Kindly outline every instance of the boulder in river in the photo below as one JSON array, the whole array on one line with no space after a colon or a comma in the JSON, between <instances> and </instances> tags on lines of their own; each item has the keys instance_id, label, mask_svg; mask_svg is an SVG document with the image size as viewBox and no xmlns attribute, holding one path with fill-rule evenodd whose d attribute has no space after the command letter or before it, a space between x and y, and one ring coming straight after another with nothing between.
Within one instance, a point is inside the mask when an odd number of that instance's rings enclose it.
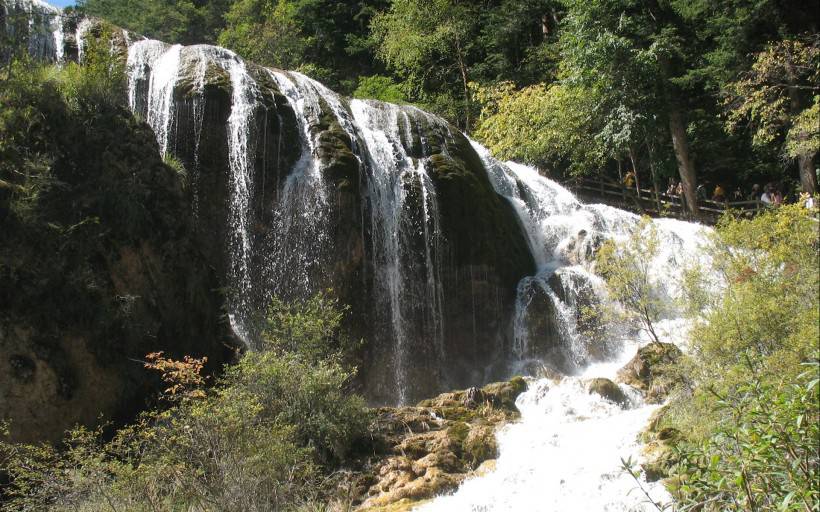
<instances>
[{"instance_id":1,"label":"boulder in river","mask_svg":"<svg viewBox=\"0 0 820 512\"><path fill-rule=\"evenodd\" d=\"M681 355L680 349L672 343L651 343L640 348L635 356L622 368L618 371L617 381L631 386L644 392L646 402L651 403L661 403L673 388L677 380L671 366L678 360Z\"/></svg>"},{"instance_id":2,"label":"boulder in river","mask_svg":"<svg viewBox=\"0 0 820 512\"><path fill-rule=\"evenodd\" d=\"M630 403L629 399L617 384L611 380L606 378L594 378L587 382L587 389L590 394L597 394L606 399L622 407L626 408Z\"/></svg>"}]
</instances>

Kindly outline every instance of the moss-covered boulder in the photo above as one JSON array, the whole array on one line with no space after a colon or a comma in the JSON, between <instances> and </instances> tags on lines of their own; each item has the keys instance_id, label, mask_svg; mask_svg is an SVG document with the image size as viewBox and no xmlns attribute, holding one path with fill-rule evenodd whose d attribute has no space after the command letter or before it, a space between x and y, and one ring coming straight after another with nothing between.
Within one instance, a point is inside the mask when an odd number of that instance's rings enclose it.
<instances>
[{"instance_id":1,"label":"moss-covered boulder","mask_svg":"<svg viewBox=\"0 0 820 512\"><path fill-rule=\"evenodd\" d=\"M480 389L476 388L448 393L420 402L416 407L380 408L370 431L371 444L363 449L371 455L360 461L361 469L351 476L355 504L359 510L383 511L392 510L407 510L423 501L453 490L476 470L489 471L498 452L495 434L498 427L518 417L515 400L519 394L526 390L526 382L519 377L510 381L491 384Z\"/></svg>"},{"instance_id":2,"label":"moss-covered boulder","mask_svg":"<svg viewBox=\"0 0 820 512\"><path fill-rule=\"evenodd\" d=\"M629 399L622 389L614 382L609 379L603 378L594 378L587 382L586 385L588 393L592 394L596 394L611 402L612 402L624 408L628 407L630 403Z\"/></svg>"},{"instance_id":3,"label":"moss-covered boulder","mask_svg":"<svg viewBox=\"0 0 820 512\"><path fill-rule=\"evenodd\" d=\"M648 482L654 482L669 477L671 468L678 462L678 456L675 447L683 438L681 432L674 428L663 425L663 417L668 409L664 407L654 412L648 425L640 435L640 439L644 444L642 451L643 460L641 467Z\"/></svg>"},{"instance_id":4,"label":"moss-covered boulder","mask_svg":"<svg viewBox=\"0 0 820 512\"><path fill-rule=\"evenodd\" d=\"M639 349L634 357L622 368L618 372L617 381L629 385L644 392L646 402L651 403L661 403L678 382L674 366L681 355L680 349L672 343L651 343Z\"/></svg>"}]
</instances>

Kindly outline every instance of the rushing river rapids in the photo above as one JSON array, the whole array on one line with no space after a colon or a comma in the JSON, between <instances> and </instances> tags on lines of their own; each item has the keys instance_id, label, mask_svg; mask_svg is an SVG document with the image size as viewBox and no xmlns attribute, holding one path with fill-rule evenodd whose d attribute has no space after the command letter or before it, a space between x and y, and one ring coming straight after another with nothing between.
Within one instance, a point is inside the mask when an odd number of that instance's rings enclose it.
<instances>
[{"instance_id":1,"label":"rushing river rapids","mask_svg":"<svg viewBox=\"0 0 820 512\"><path fill-rule=\"evenodd\" d=\"M610 377L647 340L619 325L607 326L603 340L592 340L582 327L584 305L609 301L604 284L594 270L594 253L605 239L624 239L641 226L640 217L608 206L582 204L570 192L527 166L496 161L480 144L472 143L441 119L413 107L344 98L302 74L253 66L226 48L171 45L121 32L111 50L122 54L127 70L129 107L153 128L161 154L179 159L187 169L193 208L202 230L213 235L228 294L228 317L237 336L254 348L257 318L272 295L297 299L331 286L342 290L360 320L356 327L372 344L362 372L374 401L407 403L446 386L466 386L513 373L537 374L545 364L564 379L531 379L529 390L518 398L522 419L499 432L500 455L494 472L466 481L456 493L423 506L421 510L543 510L648 510L630 477L619 470L621 458L640 456L637 436L656 406L645 404L639 393L623 386L631 402L624 408L585 391L585 378ZM28 49L39 58L60 63L71 55L82 61L85 43L95 28L89 20L74 21L70 31L60 11L38 1L11 1L2 13L8 21L16 11L32 13ZM655 220L661 250L652 262L650 279L656 293L671 305L679 294L676 281L686 263L699 259L704 230L698 225L672 220ZM687 327L672 306L661 324L672 339L680 340ZM656 500L668 498L659 485L646 486Z\"/></svg>"}]
</instances>

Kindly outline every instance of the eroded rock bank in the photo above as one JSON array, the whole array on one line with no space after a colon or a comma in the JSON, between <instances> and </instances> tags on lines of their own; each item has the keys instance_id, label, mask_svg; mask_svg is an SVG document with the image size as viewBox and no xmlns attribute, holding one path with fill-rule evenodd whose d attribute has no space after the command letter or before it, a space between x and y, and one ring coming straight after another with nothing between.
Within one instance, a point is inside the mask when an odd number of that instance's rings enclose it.
<instances>
[{"instance_id":1,"label":"eroded rock bank","mask_svg":"<svg viewBox=\"0 0 820 512\"><path fill-rule=\"evenodd\" d=\"M466 477L491 470L498 455L495 432L498 428L520 416L514 400L528 388L524 379L517 377L509 381L490 384L483 387L445 393L420 402L415 406L381 408L374 411L375 419L370 429L370 438L363 448L363 455L339 492L359 510L368 511L393 511L408 510L424 501L455 490Z\"/></svg>"}]
</instances>

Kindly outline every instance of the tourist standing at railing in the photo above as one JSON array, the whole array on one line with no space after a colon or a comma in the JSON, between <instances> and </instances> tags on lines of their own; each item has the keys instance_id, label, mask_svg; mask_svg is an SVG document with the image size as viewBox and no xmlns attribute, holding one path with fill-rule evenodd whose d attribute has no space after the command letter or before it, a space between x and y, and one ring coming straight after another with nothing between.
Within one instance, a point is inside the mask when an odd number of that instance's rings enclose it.
<instances>
[{"instance_id":1,"label":"tourist standing at railing","mask_svg":"<svg viewBox=\"0 0 820 512\"><path fill-rule=\"evenodd\" d=\"M706 184L699 184L696 190L696 194L697 198L699 201L703 201L708 199L707 195L707 191Z\"/></svg>"},{"instance_id":2,"label":"tourist standing at railing","mask_svg":"<svg viewBox=\"0 0 820 512\"><path fill-rule=\"evenodd\" d=\"M740 186L737 186L732 195L732 201L735 202L741 202L745 200L744 195Z\"/></svg>"},{"instance_id":3,"label":"tourist standing at railing","mask_svg":"<svg viewBox=\"0 0 820 512\"><path fill-rule=\"evenodd\" d=\"M760 200L760 196L761 194L760 189L760 185L758 184L754 184L750 193L748 197L747 196L747 200L752 201L756 201Z\"/></svg>"},{"instance_id":4,"label":"tourist standing at railing","mask_svg":"<svg viewBox=\"0 0 820 512\"><path fill-rule=\"evenodd\" d=\"M635 182L635 175L634 171L630 170L625 176L623 182L626 188L630 189L634 186Z\"/></svg>"},{"instance_id":5,"label":"tourist standing at railing","mask_svg":"<svg viewBox=\"0 0 820 512\"><path fill-rule=\"evenodd\" d=\"M726 200L725 192L721 185L717 184L713 192L712 201L717 202L725 202Z\"/></svg>"},{"instance_id":6,"label":"tourist standing at railing","mask_svg":"<svg viewBox=\"0 0 820 512\"><path fill-rule=\"evenodd\" d=\"M775 206L779 206L783 204L783 195L779 189L780 188L775 188L775 189L772 195L772 204Z\"/></svg>"},{"instance_id":7,"label":"tourist standing at railing","mask_svg":"<svg viewBox=\"0 0 820 512\"><path fill-rule=\"evenodd\" d=\"M774 202L774 193L773 188L774 188L771 184L767 184L764 193L760 197L760 201L766 206L772 206Z\"/></svg>"},{"instance_id":8,"label":"tourist standing at railing","mask_svg":"<svg viewBox=\"0 0 820 512\"><path fill-rule=\"evenodd\" d=\"M669 184L667 189L666 192L667 195L672 196L676 195L678 190L679 186L675 178L669 178Z\"/></svg>"}]
</instances>

